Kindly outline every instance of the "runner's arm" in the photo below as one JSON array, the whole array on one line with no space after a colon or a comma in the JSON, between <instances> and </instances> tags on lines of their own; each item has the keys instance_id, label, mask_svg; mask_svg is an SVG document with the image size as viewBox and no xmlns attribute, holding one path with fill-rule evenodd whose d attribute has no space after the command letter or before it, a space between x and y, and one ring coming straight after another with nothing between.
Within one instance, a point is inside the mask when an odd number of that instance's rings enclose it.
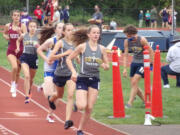
<instances>
[{"instance_id":1,"label":"runner's arm","mask_svg":"<svg viewBox=\"0 0 180 135\"><path fill-rule=\"evenodd\" d=\"M100 46L102 51L102 56L103 54L102 58L103 62L101 65L101 66L104 70L108 70L109 68L109 63L107 54L106 49L104 46Z\"/></svg>"},{"instance_id":2,"label":"runner's arm","mask_svg":"<svg viewBox=\"0 0 180 135\"><path fill-rule=\"evenodd\" d=\"M82 53L85 47L84 44L82 44L77 47L76 48L71 54L67 57L66 62L69 68L72 73L72 74L76 74L76 71L74 67L73 68L72 60L78 56L78 55Z\"/></svg>"},{"instance_id":3,"label":"runner's arm","mask_svg":"<svg viewBox=\"0 0 180 135\"><path fill-rule=\"evenodd\" d=\"M49 46L53 44L53 42L52 38L51 38L47 40L41 45L40 46L37 50L38 55L45 61L48 62L48 58L47 57L43 52L48 50Z\"/></svg>"},{"instance_id":4,"label":"runner's arm","mask_svg":"<svg viewBox=\"0 0 180 135\"><path fill-rule=\"evenodd\" d=\"M8 29L9 31L9 25L11 24L6 24L4 28L3 37L7 40L9 40Z\"/></svg>"}]
</instances>

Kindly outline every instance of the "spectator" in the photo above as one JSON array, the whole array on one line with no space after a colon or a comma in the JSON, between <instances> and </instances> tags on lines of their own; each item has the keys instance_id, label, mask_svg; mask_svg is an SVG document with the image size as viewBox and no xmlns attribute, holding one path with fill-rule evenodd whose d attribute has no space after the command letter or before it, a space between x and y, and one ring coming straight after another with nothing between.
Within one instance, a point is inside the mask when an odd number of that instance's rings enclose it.
<instances>
[{"instance_id":1,"label":"spectator","mask_svg":"<svg viewBox=\"0 0 180 135\"><path fill-rule=\"evenodd\" d=\"M179 87L180 87L180 52L179 54L180 50L180 39L172 41L175 43L172 47L169 48L166 59L169 64L166 65L161 67L161 76L164 84L164 88L170 88L169 82L168 79L168 75L175 75L176 77L176 86Z\"/></svg>"},{"instance_id":2,"label":"spectator","mask_svg":"<svg viewBox=\"0 0 180 135\"><path fill-rule=\"evenodd\" d=\"M33 19L29 16L26 8L25 7L21 13L21 20L20 18L21 23L25 24L27 28L29 21L31 21Z\"/></svg>"},{"instance_id":3,"label":"spectator","mask_svg":"<svg viewBox=\"0 0 180 135\"><path fill-rule=\"evenodd\" d=\"M60 15L60 22L62 22L64 18L64 16L63 11L61 6L59 6L59 10L58 8Z\"/></svg>"},{"instance_id":4,"label":"spectator","mask_svg":"<svg viewBox=\"0 0 180 135\"><path fill-rule=\"evenodd\" d=\"M98 25L101 31L102 31L102 26L101 28L103 21L103 15L101 11L100 13L100 9L98 5L95 5L94 10L95 8L95 12L92 17L92 18L88 20L89 23Z\"/></svg>"},{"instance_id":5,"label":"spectator","mask_svg":"<svg viewBox=\"0 0 180 135\"><path fill-rule=\"evenodd\" d=\"M66 5L65 9L63 10L64 22L64 23L68 23L69 21L70 14L69 13L69 5Z\"/></svg>"},{"instance_id":6,"label":"spectator","mask_svg":"<svg viewBox=\"0 0 180 135\"><path fill-rule=\"evenodd\" d=\"M117 28L117 24L114 20L113 18L112 21L110 23L110 30L116 30Z\"/></svg>"},{"instance_id":7,"label":"spectator","mask_svg":"<svg viewBox=\"0 0 180 135\"><path fill-rule=\"evenodd\" d=\"M168 17L169 15L167 10L166 7L160 11L159 14L162 18L162 28L166 27L167 29L168 27Z\"/></svg>"},{"instance_id":8,"label":"spectator","mask_svg":"<svg viewBox=\"0 0 180 135\"><path fill-rule=\"evenodd\" d=\"M168 25L170 29L172 24L173 19L172 15L173 17L173 10L171 5L168 10L168 15L169 13L168 20ZM176 17L177 13L174 9L174 26L176 29Z\"/></svg>"},{"instance_id":9,"label":"spectator","mask_svg":"<svg viewBox=\"0 0 180 135\"><path fill-rule=\"evenodd\" d=\"M41 27L42 25L42 21L43 11L41 10L39 5L37 5L36 9L34 10L34 14L36 17L37 21Z\"/></svg>"},{"instance_id":10,"label":"spectator","mask_svg":"<svg viewBox=\"0 0 180 135\"><path fill-rule=\"evenodd\" d=\"M143 10L140 10L139 17L139 27L140 29L143 25L143 21L144 17Z\"/></svg>"},{"instance_id":11,"label":"spectator","mask_svg":"<svg viewBox=\"0 0 180 135\"><path fill-rule=\"evenodd\" d=\"M147 10L145 14L145 22L146 20L145 24L146 22L146 27L149 27L150 25L151 13L150 15L149 10Z\"/></svg>"},{"instance_id":12,"label":"spectator","mask_svg":"<svg viewBox=\"0 0 180 135\"><path fill-rule=\"evenodd\" d=\"M60 22L60 14L58 10L58 7L54 7L54 12L52 24L54 26Z\"/></svg>"},{"instance_id":13,"label":"spectator","mask_svg":"<svg viewBox=\"0 0 180 135\"><path fill-rule=\"evenodd\" d=\"M157 10L155 6L152 6L151 13L150 11L151 17L151 28L157 28Z\"/></svg>"}]
</instances>

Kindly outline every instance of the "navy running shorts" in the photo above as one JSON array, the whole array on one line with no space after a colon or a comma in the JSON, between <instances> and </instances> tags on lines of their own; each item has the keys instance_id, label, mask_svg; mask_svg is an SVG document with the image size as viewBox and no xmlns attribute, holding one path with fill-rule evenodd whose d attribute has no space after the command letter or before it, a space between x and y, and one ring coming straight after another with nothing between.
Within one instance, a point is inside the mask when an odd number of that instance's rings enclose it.
<instances>
[{"instance_id":1,"label":"navy running shorts","mask_svg":"<svg viewBox=\"0 0 180 135\"><path fill-rule=\"evenodd\" d=\"M168 22L168 17L163 17L162 20L164 22Z\"/></svg>"},{"instance_id":2,"label":"navy running shorts","mask_svg":"<svg viewBox=\"0 0 180 135\"><path fill-rule=\"evenodd\" d=\"M144 64L142 63L131 63L130 70L130 77L132 77L136 74L142 75L141 76L143 79L144 77Z\"/></svg>"},{"instance_id":3,"label":"navy running shorts","mask_svg":"<svg viewBox=\"0 0 180 135\"><path fill-rule=\"evenodd\" d=\"M44 72L44 77L54 77L54 72Z\"/></svg>"},{"instance_id":4,"label":"navy running shorts","mask_svg":"<svg viewBox=\"0 0 180 135\"><path fill-rule=\"evenodd\" d=\"M152 23L156 22L156 19L152 19L151 21Z\"/></svg>"},{"instance_id":5,"label":"navy running shorts","mask_svg":"<svg viewBox=\"0 0 180 135\"><path fill-rule=\"evenodd\" d=\"M100 86L100 79L99 79L95 77L78 77L77 79L76 86L77 91L78 90L82 89L80 90L87 90L87 92L89 87L99 90Z\"/></svg>"},{"instance_id":6,"label":"navy running shorts","mask_svg":"<svg viewBox=\"0 0 180 135\"><path fill-rule=\"evenodd\" d=\"M20 57L20 60L21 64L24 63L28 64L28 66L32 69L37 69L38 67L38 59L37 55L27 54L23 53Z\"/></svg>"},{"instance_id":7,"label":"navy running shorts","mask_svg":"<svg viewBox=\"0 0 180 135\"><path fill-rule=\"evenodd\" d=\"M54 75L53 79L53 83L57 86L60 87L64 87L67 81L71 79L71 76L60 76Z\"/></svg>"}]
</instances>

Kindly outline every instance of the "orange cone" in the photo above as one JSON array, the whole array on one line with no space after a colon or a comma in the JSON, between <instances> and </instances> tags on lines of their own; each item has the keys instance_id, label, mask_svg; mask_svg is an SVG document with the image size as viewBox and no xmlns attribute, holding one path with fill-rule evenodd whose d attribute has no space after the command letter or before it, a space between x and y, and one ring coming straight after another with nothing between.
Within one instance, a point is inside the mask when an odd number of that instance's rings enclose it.
<instances>
[{"instance_id":1,"label":"orange cone","mask_svg":"<svg viewBox=\"0 0 180 135\"><path fill-rule=\"evenodd\" d=\"M121 80L120 72L119 63L118 55L117 51L117 47L115 46L111 49L113 49L112 59L113 73L113 117L116 118L124 118L125 116L124 106L123 97L122 89Z\"/></svg>"},{"instance_id":2,"label":"orange cone","mask_svg":"<svg viewBox=\"0 0 180 135\"><path fill-rule=\"evenodd\" d=\"M162 103L162 93L161 78L161 65L159 45L158 46L157 44L155 53L154 58L154 62L153 66L154 64L153 71L153 82L152 97L152 109L151 107L152 115L155 117L163 117L163 113L162 108L163 110Z\"/></svg>"},{"instance_id":3,"label":"orange cone","mask_svg":"<svg viewBox=\"0 0 180 135\"><path fill-rule=\"evenodd\" d=\"M151 87L150 74L150 57L148 49L148 48L147 44L145 47L144 45L144 52L143 50L144 60L144 81L145 95L145 108L147 109L151 109L151 89L150 91Z\"/></svg>"}]
</instances>

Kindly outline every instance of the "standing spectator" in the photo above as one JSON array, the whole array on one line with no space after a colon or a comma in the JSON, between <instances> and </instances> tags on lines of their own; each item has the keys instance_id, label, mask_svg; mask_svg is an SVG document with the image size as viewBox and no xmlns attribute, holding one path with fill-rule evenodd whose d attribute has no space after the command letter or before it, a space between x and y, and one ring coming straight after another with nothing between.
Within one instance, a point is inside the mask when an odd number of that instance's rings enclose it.
<instances>
[{"instance_id":1,"label":"standing spectator","mask_svg":"<svg viewBox=\"0 0 180 135\"><path fill-rule=\"evenodd\" d=\"M149 27L150 25L151 13L150 15L149 10L147 10L145 14L146 27Z\"/></svg>"},{"instance_id":2,"label":"standing spectator","mask_svg":"<svg viewBox=\"0 0 180 135\"><path fill-rule=\"evenodd\" d=\"M26 8L25 7L21 13L21 18L20 19L21 23L25 24L27 28L29 21L31 21L33 19L29 16Z\"/></svg>"},{"instance_id":3,"label":"standing spectator","mask_svg":"<svg viewBox=\"0 0 180 135\"><path fill-rule=\"evenodd\" d=\"M100 9L98 5L95 5L94 10L95 8L95 12L92 17L92 18L87 21L92 24L97 24L95 25L99 26L99 27L102 32L102 27L101 29L103 21L103 15L101 11L100 13Z\"/></svg>"},{"instance_id":4,"label":"standing spectator","mask_svg":"<svg viewBox=\"0 0 180 135\"><path fill-rule=\"evenodd\" d=\"M169 15L167 10L166 7L160 11L159 14L162 18L162 28L166 27L167 29L168 27L168 17Z\"/></svg>"},{"instance_id":5,"label":"standing spectator","mask_svg":"<svg viewBox=\"0 0 180 135\"><path fill-rule=\"evenodd\" d=\"M177 18L176 15L178 14L177 11L174 11L174 28L176 28L176 22Z\"/></svg>"},{"instance_id":6,"label":"standing spectator","mask_svg":"<svg viewBox=\"0 0 180 135\"><path fill-rule=\"evenodd\" d=\"M60 22L62 22L64 18L64 14L61 6L59 6L59 10L58 8L60 15Z\"/></svg>"},{"instance_id":7,"label":"standing spectator","mask_svg":"<svg viewBox=\"0 0 180 135\"><path fill-rule=\"evenodd\" d=\"M42 21L43 11L41 10L39 5L37 5L36 9L34 10L34 14L36 17L37 21L41 27L42 25Z\"/></svg>"},{"instance_id":8,"label":"standing spectator","mask_svg":"<svg viewBox=\"0 0 180 135\"><path fill-rule=\"evenodd\" d=\"M139 17L139 28L142 28L143 24L144 14L143 15L143 10L140 10Z\"/></svg>"},{"instance_id":9,"label":"standing spectator","mask_svg":"<svg viewBox=\"0 0 180 135\"><path fill-rule=\"evenodd\" d=\"M60 21L60 14L58 10L58 7L54 7L54 13L52 23L53 26L57 25Z\"/></svg>"},{"instance_id":10,"label":"standing spectator","mask_svg":"<svg viewBox=\"0 0 180 135\"><path fill-rule=\"evenodd\" d=\"M112 21L110 23L110 30L116 30L117 28L117 24L114 20L113 18Z\"/></svg>"},{"instance_id":11,"label":"standing spectator","mask_svg":"<svg viewBox=\"0 0 180 135\"><path fill-rule=\"evenodd\" d=\"M65 9L63 11L64 19L64 23L68 23L69 21L69 15L70 17L69 10L69 5L66 5Z\"/></svg>"},{"instance_id":12,"label":"standing spectator","mask_svg":"<svg viewBox=\"0 0 180 135\"><path fill-rule=\"evenodd\" d=\"M151 17L151 28L157 28L157 10L155 6L152 6L151 13L150 11Z\"/></svg>"},{"instance_id":13,"label":"standing spectator","mask_svg":"<svg viewBox=\"0 0 180 135\"><path fill-rule=\"evenodd\" d=\"M168 75L176 75L176 86L179 87L180 87L180 52L179 54L180 50L180 40L178 39L179 40L174 40L175 44L171 47L169 48L166 59L169 64L161 67L161 76L164 84L164 88L170 88L169 82L168 79Z\"/></svg>"},{"instance_id":14,"label":"standing spectator","mask_svg":"<svg viewBox=\"0 0 180 135\"><path fill-rule=\"evenodd\" d=\"M170 29L173 21L173 10L171 5L168 10L168 16L169 14L168 19L168 25ZM177 13L174 9L174 26L176 29L176 17Z\"/></svg>"}]
</instances>

